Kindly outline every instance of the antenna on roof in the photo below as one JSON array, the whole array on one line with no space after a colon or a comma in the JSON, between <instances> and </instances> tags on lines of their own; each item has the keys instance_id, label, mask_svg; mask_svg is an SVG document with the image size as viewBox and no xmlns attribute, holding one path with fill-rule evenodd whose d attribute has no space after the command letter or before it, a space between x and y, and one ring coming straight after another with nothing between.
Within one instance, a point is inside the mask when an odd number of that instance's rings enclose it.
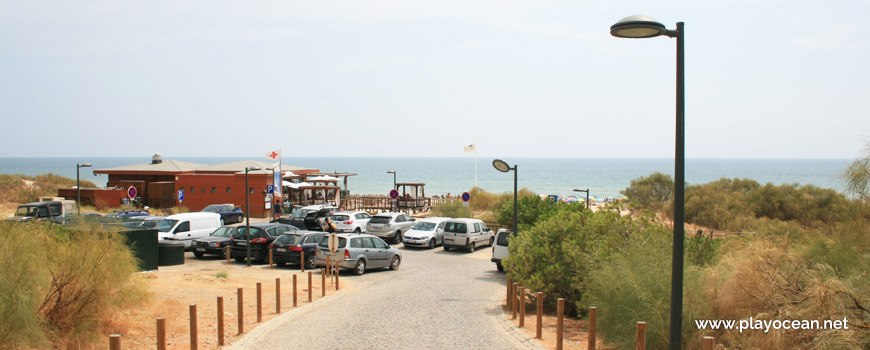
<instances>
[{"instance_id":1,"label":"antenna on roof","mask_svg":"<svg viewBox=\"0 0 870 350\"><path fill-rule=\"evenodd\" d=\"M158 164L162 163L162 158L159 153L155 153L155 154L152 158L152 164Z\"/></svg>"}]
</instances>

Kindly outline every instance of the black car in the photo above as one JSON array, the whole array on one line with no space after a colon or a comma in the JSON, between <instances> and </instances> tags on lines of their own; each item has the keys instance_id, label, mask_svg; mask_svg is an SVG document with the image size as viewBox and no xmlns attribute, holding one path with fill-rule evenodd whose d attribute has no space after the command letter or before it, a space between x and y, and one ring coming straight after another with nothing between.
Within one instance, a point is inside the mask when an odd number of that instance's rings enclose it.
<instances>
[{"instance_id":1,"label":"black car","mask_svg":"<svg viewBox=\"0 0 870 350\"><path fill-rule=\"evenodd\" d=\"M288 218L282 218L277 220L277 222L291 225L302 230L319 231L323 231L323 220L331 215L339 209L333 206L317 205L311 205L298 209Z\"/></svg>"},{"instance_id":2,"label":"black car","mask_svg":"<svg viewBox=\"0 0 870 350\"><path fill-rule=\"evenodd\" d=\"M221 225L233 223L240 223L243 221L244 215L243 211L239 208L235 208L233 204L212 204L214 205L209 205L202 210L202 212L207 212L216 213L221 216Z\"/></svg>"},{"instance_id":3,"label":"black car","mask_svg":"<svg viewBox=\"0 0 870 350\"><path fill-rule=\"evenodd\" d=\"M205 254L216 255L226 258L226 248L231 242L232 235L237 231L238 227L226 226L222 226L210 234L210 236L193 240L191 244L191 250L196 258L202 258Z\"/></svg>"},{"instance_id":4,"label":"black car","mask_svg":"<svg viewBox=\"0 0 870 350\"><path fill-rule=\"evenodd\" d=\"M294 232L298 230L294 227L289 225L277 223L257 223L250 225L250 241L247 240L248 231L246 226L238 226L236 231L232 233L231 249L229 254L238 262L245 262L247 255L247 246L250 246L250 258L264 261L268 261L269 245L278 237L285 233Z\"/></svg>"},{"instance_id":5,"label":"black car","mask_svg":"<svg viewBox=\"0 0 870 350\"><path fill-rule=\"evenodd\" d=\"M275 240L270 247L273 253L273 262L280 266L286 263L293 264L301 264L301 258L300 253L304 252L305 258L305 268L310 269L316 268L315 256L317 244L327 234L323 232L298 231L296 232L282 235Z\"/></svg>"},{"instance_id":6,"label":"black car","mask_svg":"<svg viewBox=\"0 0 870 350\"><path fill-rule=\"evenodd\" d=\"M111 213L105 214L104 217L109 218L125 218L139 216L150 216L149 212L141 210L116 210Z\"/></svg>"}]
</instances>

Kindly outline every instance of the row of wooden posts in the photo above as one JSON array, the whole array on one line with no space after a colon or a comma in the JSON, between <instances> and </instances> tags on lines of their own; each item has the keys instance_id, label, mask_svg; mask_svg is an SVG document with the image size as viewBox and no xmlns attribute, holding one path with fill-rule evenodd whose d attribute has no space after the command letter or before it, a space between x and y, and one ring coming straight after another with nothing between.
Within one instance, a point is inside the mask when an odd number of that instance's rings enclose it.
<instances>
[{"instance_id":1,"label":"row of wooden posts","mask_svg":"<svg viewBox=\"0 0 870 350\"><path fill-rule=\"evenodd\" d=\"M509 278L507 278L507 294L506 301L507 305L512 311L512 320L516 320L519 314L518 328L525 327L525 313L526 305L525 298L528 291L526 288L515 283ZM562 350L564 341L563 337L564 331L563 321L564 315L564 298L557 298L557 305L556 350ZM587 349L592 350L596 349L596 323L597 307L589 307L589 320L587 324L588 331L587 344ZM536 324L536 335L535 339L542 339L543 300L544 296L542 292L535 292L537 315ZM637 322L636 345L637 350L646 350L646 322ZM702 350L713 350L714 337L706 336L702 340Z\"/></svg>"},{"instance_id":2,"label":"row of wooden posts","mask_svg":"<svg viewBox=\"0 0 870 350\"><path fill-rule=\"evenodd\" d=\"M327 288L326 280L329 279L334 286L336 291L340 290L339 269L336 261L331 261L327 256L327 268L321 268L321 297L325 297ZM190 304L189 308L190 334L190 349L194 350L198 348L197 304ZM224 326L224 302L222 296L217 296L217 339L219 347L225 345ZM156 321L156 341L158 350L166 350L166 344L165 317L158 317ZM239 287L237 291L238 307L238 331L237 335L244 334L244 321L243 288ZM257 305L256 310L258 323L262 322L262 283L257 281L256 290ZM275 278L276 313L281 314L281 283L280 278ZM121 334L110 334L109 339L109 350L121 350ZM297 275L293 274L293 308L298 307L297 286ZM312 303L312 271L308 271L308 302ZM304 272L304 253L302 253L302 272ZM271 268L272 261L271 250L269 259Z\"/></svg>"}]
</instances>

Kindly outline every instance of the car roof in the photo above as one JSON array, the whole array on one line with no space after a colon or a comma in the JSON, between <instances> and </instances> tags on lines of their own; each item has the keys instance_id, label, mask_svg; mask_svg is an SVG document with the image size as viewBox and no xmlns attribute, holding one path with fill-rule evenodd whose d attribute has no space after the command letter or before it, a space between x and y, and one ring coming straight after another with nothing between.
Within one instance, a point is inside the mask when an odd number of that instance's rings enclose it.
<instances>
[{"instance_id":1,"label":"car roof","mask_svg":"<svg viewBox=\"0 0 870 350\"><path fill-rule=\"evenodd\" d=\"M166 219L176 220L180 220L201 217L209 217L218 218L221 216L217 213L203 212L192 212L190 213L183 213L171 215L166 217Z\"/></svg>"},{"instance_id":2,"label":"car roof","mask_svg":"<svg viewBox=\"0 0 870 350\"><path fill-rule=\"evenodd\" d=\"M267 228L281 226L292 226L287 224L279 223L275 222L277 223L254 223L249 225L252 227L263 228ZM244 227L246 226L242 225L238 227Z\"/></svg>"},{"instance_id":3,"label":"car roof","mask_svg":"<svg viewBox=\"0 0 870 350\"><path fill-rule=\"evenodd\" d=\"M364 211L339 211L337 212L336 212L332 215L345 214L351 214L364 213L368 213Z\"/></svg>"},{"instance_id":4,"label":"car roof","mask_svg":"<svg viewBox=\"0 0 870 350\"><path fill-rule=\"evenodd\" d=\"M470 223L478 223L483 222L483 221L479 219L469 218L452 218L445 221L457 222Z\"/></svg>"},{"instance_id":5,"label":"car roof","mask_svg":"<svg viewBox=\"0 0 870 350\"><path fill-rule=\"evenodd\" d=\"M398 212L387 212L383 213L380 213L373 216L384 216L393 217L406 213Z\"/></svg>"},{"instance_id":6,"label":"car roof","mask_svg":"<svg viewBox=\"0 0 870 350\"><path fill-rule=\"evenodd\" d=\"M448 220L452 219L448 217L425 217L427 218L423 218L416 221L421 222L430 222L439 223Z\"/></svg>"}]
</instances>

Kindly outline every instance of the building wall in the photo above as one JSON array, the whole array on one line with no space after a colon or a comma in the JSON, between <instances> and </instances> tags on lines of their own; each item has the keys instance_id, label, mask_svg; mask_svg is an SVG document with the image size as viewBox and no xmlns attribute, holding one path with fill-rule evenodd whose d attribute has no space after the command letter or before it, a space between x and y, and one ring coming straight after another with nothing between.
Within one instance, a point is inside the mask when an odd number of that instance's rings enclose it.
<instances>
[{"instance_id":1,"label":"building wall","mask_svg":"<svg viewBox=\"0 0 870 350\"><path fill-rule=\"evenodd\" d=\"M127 198L126 191L122 189L112 190L114 189L104 189L82 188L81 191L81 199L82 205L93 206L100 208L104 208L119 207L124 197ZM58 196L74 200L77 198L77 192L75 188L62 188L58 190Z\"/></svg>"},{"instance_id":2,"label":"building wall","mask_svg":"<svg viewBox=\"0 0 870 350\"><path fill-rule=\"evenodd\" d=\"M191 211L198 211L211 204L218 204L231 203L245 211L245 174L183 174L177 176L175 183L175 191L184 189L184 199L180 205L187 208ZM268 216L270 212L265 209L265 196L266 185L273 183L271 174L248 174L249 187L254 189L250 197L250 216L262 218Z\"/></svg>"}]
</instances>

